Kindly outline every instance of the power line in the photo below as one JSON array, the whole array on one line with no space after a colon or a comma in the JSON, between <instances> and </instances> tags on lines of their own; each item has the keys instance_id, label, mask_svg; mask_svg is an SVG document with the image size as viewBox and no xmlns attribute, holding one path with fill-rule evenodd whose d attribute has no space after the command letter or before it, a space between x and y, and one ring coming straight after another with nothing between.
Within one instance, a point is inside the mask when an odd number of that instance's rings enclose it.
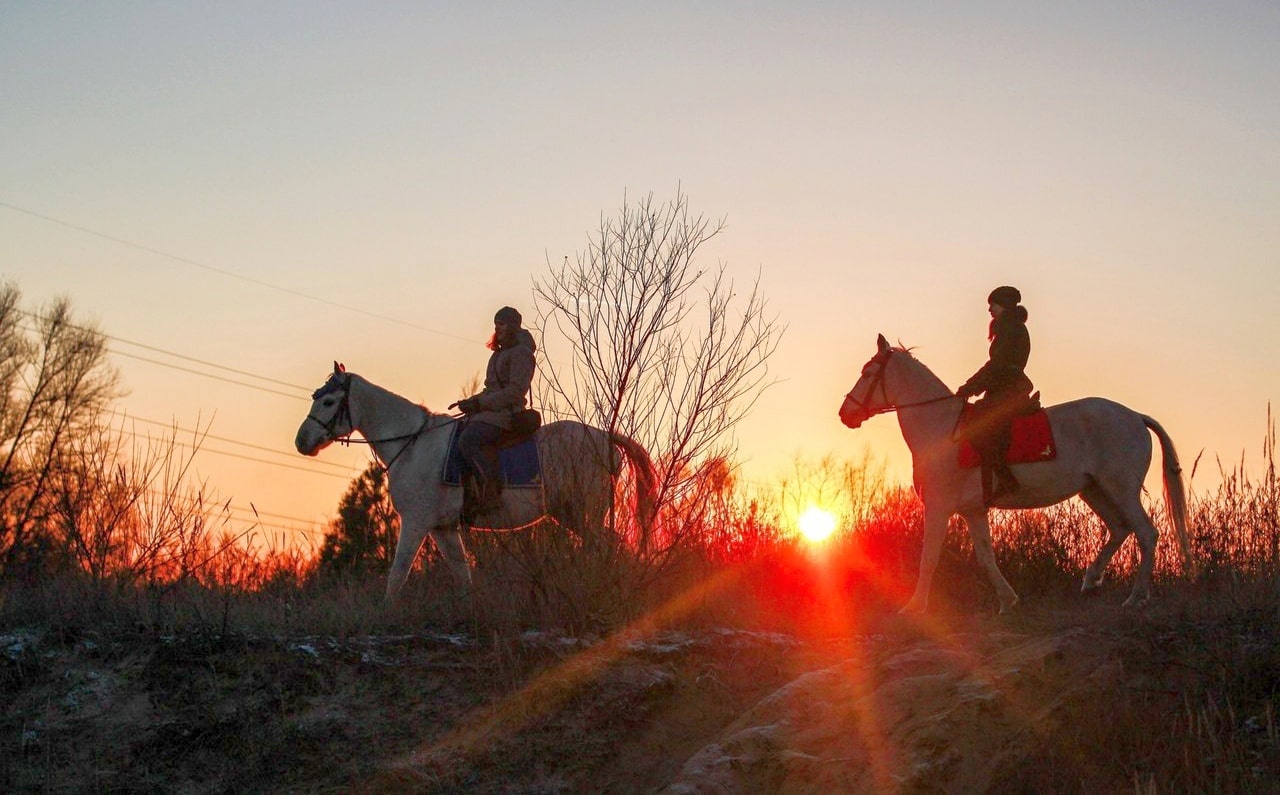
<instances>
[{"instance_id":1,"label":"power line","mask_svg":"<svg viewBox=\"0 0 1280 795\"><path fill-rule=\"evenodd\" d=\"M184 503L182 510L190 510L203 508L202 513L221 516L230 521L245 522L251 514L254 524L261 527L301 533L311 536L324 535L325 529L320 521L258 510L251 502L248 508L232 504L230 498L220 508L216 503L205 506L196 506L197 500L189 496L179 497ZM176 496L151 488L145 490L144 494L167 501ZM261 516L308 525L309 527L288 526L262 521ZM239 516L233 514L244 514Z\"/></svg>"},{"instance_id":2,"label":"power line","mask_svg":"<svg viewBox=\"0 0 1280 795\"><path fill-rule=\"evenodd\" d=\"M190 433L198 436L201 440L208 439L237 445L296 459L298 454L292 451L288 452L226 437L219 436L192 429L182 427L175 424L162 422L126 414L124 419L172 429L177 432ZM348 466L318 459L315 463L325 466L350 470ZM141 438L134 434L129 434L137 438Z\"/></svg>"},{"instance_id":3,"label":"power line","mask_svg":"<svg viewBox=\"0 0 1280 795\"><path fill-rule=\"evenodd\" d=\"M193 374L247 388L306 401L304 397L200 371L116 350L112 350L113 354ZM202 364L299 389L304 388L245 371L227 367L156 347L115 338L93 329L67 322L68 327L122 342ZM327 472L318 472L313 469L209 448L199 448L206 452L304 472L350 480L350 475ZM169 427L230 443L257 449L279 455L289 455L278 450L223 437L215 436L138 417L133 417L138 421ZM38 320L48 320L42 316L28 312L22 312L25 316ZM343 465L320 461L322 465L338 467ZM139 438L137 434L129 433L132 438Z\"/></svg>"},{"instance_id":4,"label":"power line","mask_svg":"<svg viewBox=\"0 0 1280 795\"><path fill-rule=\"evenodd\" d=\"M256 385L172 364L116 350L110 351L115 355L161 366L180 371L198 375L207 378L268 393L304 401L308 401L307 397Z\"/></svg>"},{"instance_id":5,"label":"power line","mask_svg":"<svg viewBox=\"0 0 1280 795\"><path fill-rule=\"evenodd\" d=\"M229 516L228 518L238 521L246 521L251 514L254 521L264 527L270 527L303 534L312 537L324 537L328 531L325 523L315 520L304 519L237 506L231 506L228 510L232 513L245 514L245 516ZM294 525L289 526L261 521L261 517L267 517L286 521L299 523L307 526L301 527Z\"/></svg>"},{"instance_id":6,"label":"power line","mask_svg":"<svg viewBox=\"0 0 1280 795\"><path fill-rule=\"evenodd\" d=\"M151 351L222 370L299 390L305 393L311 393L312 389L260 375L247 371L234 368L156 347L124 339L100 332L96 332L106 339ZM118 351L122 355L127 355Z\"/></svg>"},{"instance_id":7,"label":"power line","mask_svg":"<svg viewBox=\"0 0 1280 795\"><path fill-rule=\"evenodd\" d=\"M93 329L69 323L67 325L85 332L98 334L103 337L186 360L306 391L306 388L246 371L228 367L145 344L120 339ZM193 374L247 388L306 401L307 398L252 384L120 351L112 350L113 354ZM206 452L289 469L351 480L350 475L316 471L309 468L277 462L209 448L199 448ZM134 420L201 435L202 437L239 445L279 455L293 455L278 450L224 437L217 436L134 416ZM347 469L341 465L319 460L322 465ZM33 313L23 312L29 317L37 319L47 319ZM129 434L137 439L136 434Z\"/></svg>"},{"instance_id":8,"label":"power line","mask_svg":"<svg viewBox=\"0 0 1280 795\"><path fill-rule=\"evenodd\" d=\"M327 529L321 522L271 514L260 511L254 511L236 506L231 506L230 511L235 513L248 514L244 516L227 516L231 520L239 522L247 522L252 515L252 523L264 528L271 528L304 535L313 538L323 538L327 533ZM299 522L310 526L302 527L262 521L261 516L268 516L294 522Z\"/></svg>"},{"instance_id":9,"label":"power line","mask_svg":"<svg viewBox=\"0 0 1280 795\"><path fill-rule=\"evenodd\" d=\"M351 481L354 477L328 472L324 472L300 466L287 464L225 451L201 448L201 451L233 458L309 473Z\"/></svg>"},{"instance_id":10,"label":"power line","mask_svg":"<svg viewBox=\"0 0 1280 795\"><path fill-rule=\"evenodd\" d=\"M286 469L289 469L316 475L341 479L349 481L356 476L340 474L335 472L318 471L311 468L258 458L228 451L224 451L205 447L199 447L198 452L214 454ZM334 466L341 466L331 464L327 462L318 462ZM136 438L140 438L135 434L128 434Z\"/></svg>"},{"instance_id":11,"label":"power line","mask_svg":"<svg viewBox=\"0 0 1280 795\"><path fill-rule=\"evenodd\" d=\"M290 533L300 533L310 537L323 537L325 531L316 520L258 510L255 505L245 509L228 501L220 512L236 521L246 521L251 514L256 527ZM66 326L111 340L215 368L305 391L310 390L296 385L156 347L115 337L90 328L67 322ZM195 450L308 473L338 478L348 481L352 479L347 466L326 461L316 461L319 465L348 470L345 474L322 471L200 446ZM197 436L203 439L211 439L279 455L293 455L280 450L183 427L177 425L125 414L121 419L168 428ZM235 385L288 397L305 399L300 396L287 393L116 350L110 350L114 354L230 383ZM261 521L265 517L311 526L307 527L288 526ZM36 321L48 321L45 317L29 312L20 312ZM138 434L122 428L120 432L130 438L143 439ZM169 497L152 490L147 491L154 496ZM26 328L28 332L39 333L38 329Z\"/></svg>"},{"instance_id":12,"label":"power line","mask_svg":"<svg viewBox=\"0 0 1280 795\"><path fill-rule=\"evenodd\" d=\"M311 393L312 389L248 371L220 364L162 348L117 337L106 333L98 329L67 322L65 326L108 340L132 346L251 378L292 388L304 393ZM210 374L114 349L107 349L113 354L223 381L275 394L300 398L304 396L284 393L279 391ZM49 318L38 314L19 310L24 315L34 320L47 322ZM24 330L37 334L41 331L23 326Z\"/></svg>"},{"instance_id":13,"label":"power line","mask_svg":"<svg viewBox=\"0 0 1280 795\"><path fill-rule=\"evenodd\" d=\"M306 293L135 242L0 200L0 207L121 245L230 278L250 283L268 289L399 325L471 344L475 339L452 334L393 317ZM308 388L149 345L117 337L69 323L72 327L97 334L111 341L140 348L205 366L307 392ZM305 397L114 349L112 354L268 393L301 400ZM205 452L263 464L350 480L350 476L316 470L210 448L199 448ZM280 451L224 437L207 436L213 439L281 455ZM311 521L254 510L255 520L261 515L306 523ZM287 528L276 525L276 529L292 532L308 532L298 528ZM133 418L161 426L157 421ZM230 510L245 510L227 503ZM24 313L33 318L42 319L36 314ZM330 466L342 466L325 462L318 462Z\"/></svg>"},{"instance_id":14,"label":"power line","mask_svg":"<svg viewBox=\"0 0 1280 795\"><path fill-rule=\"evenodd\" d=\"M25 208L0 200L1 207L124 246L165 258L227 277L250 283L261 287L373 318L445 337L470 343L474 340L423 326L397 318L323 298L242 274L148 246Z\"/></svg>"},{"instance_id":15,"label":"power line","mask_svg":"<svg viewBox=\"0 0 1280 795\"><path fill-rule=\"evenodd\" d=\"M256 516L263 516L288 521L309 525L321 524L318 520L312 519L308 519L275 513L258 509L256 507L250 508L246 508L239 506L231 505L228 510L232 512L250 513Z\"/></svg>"}]
</instances>

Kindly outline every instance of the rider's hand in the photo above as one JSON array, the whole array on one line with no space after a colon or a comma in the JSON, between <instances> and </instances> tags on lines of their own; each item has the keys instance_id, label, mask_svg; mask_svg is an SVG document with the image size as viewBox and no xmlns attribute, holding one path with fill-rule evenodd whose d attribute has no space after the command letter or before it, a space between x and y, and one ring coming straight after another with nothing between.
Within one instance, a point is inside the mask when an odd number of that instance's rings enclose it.
<instances>
[{"instance_id":1,"label":"rider's hand","mask_svg":"<svg viewBox=\"0 0 1280 795\"><path fill-rule=\"evenodd\" d=\"M457 407L460 412L468 415L481 411L481 407L478 398L465 398L457 402Z\"/></svg>"}]
</instances>

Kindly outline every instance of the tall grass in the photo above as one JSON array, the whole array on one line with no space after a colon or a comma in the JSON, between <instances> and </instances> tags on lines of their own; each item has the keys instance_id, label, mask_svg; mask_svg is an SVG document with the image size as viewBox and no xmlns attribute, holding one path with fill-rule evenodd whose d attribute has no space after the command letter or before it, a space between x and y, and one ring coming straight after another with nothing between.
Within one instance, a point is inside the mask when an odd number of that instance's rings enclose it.
<instances>
[{"instance_id":1,"label":"tall grass","mask_svg":"<svg viewBox=\"0 0 1280 795\"><path fill-rule=\"evenodd\" d=\"M460 594L434 549L424 549L397 606L382 608L383 571L343 576L320 570L317 554L288 546L252 525L237 525L213 496L184 476L197 445L185 452L170 440L134 448L126 457L83 451L82 476L54 515L42 551L0 576L0 631L35 627L55 636L198 633L203 637L354 635L385 632L462 632L493 647L496 671L516 685L528 668L514 640L529 630L601 637L618 631L729 625L823 639L874 631L876 618L895 612L913 589L922 541L922 506L912 489L885 483L882 470L867 462L801 462L773 487L743 485L723 476L680 521L700 523L654 567L623 539L604 533L576 535L549 523L521 533L475 534L466 539L476 567L472 592ZM1144 723L1159 695L1122 689L1103 702L1080 705L1079 744L1125 765L1140 757L1148 767L1133 771L1134 790L1248 791L1259 770L1280 768L1280 727L1276 715L1280 676L1280 504L1273 421L1269 415L1261 474L1219 464L1219 483L1203 493L1191 492L1190 521L1199 573L1188 576L1167 533L1156 563L1157 600L1172 607L1135 617L1129 630L1140 651L1125 666L1168 664L1190 673L1179 703L1159 705L1170 722L1155 733ZM1075 499L1046 510L992 513L997 562L1029 609L1078 607L1078 582L1105 539L1103 525ZM996 598L978 567L962 521L950 525L931 600L941 612L991 614ZM840 515L840 530L822 544L809 544L793 528L795 515L813 501ZM1131 540L1114 559L1106 599L1122 601L1138 558ZM1147 508L1164 528L1163 507L1155 498Z\"/></svg>"},{"instance_id":2,"label":"tall grass","mask_svg":"<svg viewBox=\"0 0 1280 795\"><path fill-rule=\"evenodd\" d=\"M599 635L656 614L668 621L726 621L784 629L835 592L864 611L889 608L905 599L914 583L922 538L922 506L911 489L886 483L881 469L869 462L801 461L774 486L744 485L727 476L699 500L695 533L680 533L681 544L663 550L662 567L640 558L626 540L603 532L575 535L550 523L522 533L472 534L467 540L475 565L475 588L464 599L429 544L420 555L401 604L391 612L380 609L383 571L351 576L325 576L314 554L265 536L253 525L239 525L203 487L190 488L186 472L197 449L162 440L135 448L125 457L93 454L119 444L86 444L81 478L63 502L37 567L7 571L0 587L0 621L6 626L26 622L92 625L104 621L170 628L184 624L267 631L300 629L344 633L397 624L508 633L538 628ZM1189 582L1167 533L1158 550L1157 585L1200 588L1242 599L1252 586L1280 578L1280 492L1275 469L1275 427L1269 415L1262 473L1254 477L1241 462L1221 475L1214 490L1191 496L1190 515L1194 552L1202 567L1198 579ZM1077 499L1044 510L992 513L996 557L1010 584L1030 603L1053 603L1070 597L1106 537L1101 521ZM949 529L934 587L934 600L959 609L979 612L994 607L994 594L976 565L964 524L956 518ZM821 504L841 516L839 531L821 545L808 544L793 528L795 516L809 503ZM1107 572L1118 593L1137 567L1136 547L1130 540ZM1165 527L1163 506L1156 499L1148 506L1158 527Z\"/></svg>"},{"instance_id":3,"label":"tall grass","mask_svg":"<svg viewBox=\"0 0 1280 795\"><path fill-rule=\"evenodd\" d=\"M260 631L305 630L347 633L398 623L511 634L533 628L600 634L656 614L675 622L725 621L787 629L836 592L861 611L887 609L904 600L914 582L922 535L922 506L911 489L885 483L882 468L863 462L801 462L774 486L744 485L723 475L682 521L700 523L655 568L622 539L603 532L574 535L552 524L521 533L474 534L467 539L475 564L475 590L463 599L429 546L420 557L401 605L391 613L379 609L383 572L348 577L324 576L314 555L266 537L253 525L238 525L203 486L191 487L186 475L200 439L186 448L169 439L123 448L123 437L85 442L76 482L67 485L46 537L44 553L27 557L25 567L7 571L0 587L0 622L93 626L104 621L167 628L188 624ZM1188 584L1172 543L1161 543L1156 570L1158 584L1185 585L1243 599L1253 584L1275 582L1280 573L1280 492L1275 469L1275 426L1269 415L1262 475L1251 475L1242 462L1221 472L1217 488L1190 498L1191 529L1201 577ZM996 559L1012 585L1031 604L1068 599L1103 542L1106 529L1083 504L1075 500L1039 511L992 512ZM963 523L952 521L935 581L934 599L969 612L992 608L995 596L977 567ZM794 517L809 503L821 504L841 516L840 529L822 545L809 545L794 531ZM1132 541L1115 558L1108 575L1121 585L1133 574L1137 556ZM1163 505L1149 505L1158 526L1164 526Z\"/></svg>"}]
</instances>

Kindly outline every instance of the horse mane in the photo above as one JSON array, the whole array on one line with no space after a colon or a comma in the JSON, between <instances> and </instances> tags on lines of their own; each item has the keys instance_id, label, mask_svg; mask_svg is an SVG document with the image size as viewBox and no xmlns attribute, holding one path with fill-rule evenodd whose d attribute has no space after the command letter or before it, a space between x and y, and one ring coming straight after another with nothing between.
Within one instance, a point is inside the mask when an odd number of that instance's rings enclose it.
<instances>
[{"instance_id":1,"label":"horse mane","mask_svg":"<svg viewBox=\"0 0 1280 795\"><path fill-rule=\"evenodd\" d=\"M898 345L890 349L895 353L903 354L919 369L925 373L940 386L949 392L953 390L926 365L912 353L916 348L913 346L909 347L899 341Z\"/></svg>"},{"instance_id":2,"label":"horse mane","mask_svg":"<svg viewBox=\"0 0 1280 795\"><path fill-rule=\"evenodd\" d=\"M365 386L420 409L425 412L433 426L444 423L436 421L451 420L457 419L447 412L435 412L424 403L411 400L387 388L372 382L356 373L346 372L346 377L352 381L358 380Z\"/></svg>"}]
</instances>

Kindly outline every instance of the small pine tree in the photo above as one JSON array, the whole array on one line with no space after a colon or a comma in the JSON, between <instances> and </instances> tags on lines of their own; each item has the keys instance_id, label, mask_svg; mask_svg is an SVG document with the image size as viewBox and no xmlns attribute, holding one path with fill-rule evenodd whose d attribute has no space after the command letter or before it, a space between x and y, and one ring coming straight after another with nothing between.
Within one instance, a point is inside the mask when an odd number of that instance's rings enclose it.
<instances>
[{"instance_id":1,"label":"small pine tree","mask_svg":"<svg viewBox=\"0 0 1280 795\"><path fill-rule=\"evenodd\" d=\"M385 470L376 462L371 462L364 472L354 480L341 499L338 508L339 516L331 522L324 539L319 562L319 571L323 573L359 575L371 571L384 571L392 559L399 530L399 518L394 509L388 492Z\"/></svg>"}]
</instances>

